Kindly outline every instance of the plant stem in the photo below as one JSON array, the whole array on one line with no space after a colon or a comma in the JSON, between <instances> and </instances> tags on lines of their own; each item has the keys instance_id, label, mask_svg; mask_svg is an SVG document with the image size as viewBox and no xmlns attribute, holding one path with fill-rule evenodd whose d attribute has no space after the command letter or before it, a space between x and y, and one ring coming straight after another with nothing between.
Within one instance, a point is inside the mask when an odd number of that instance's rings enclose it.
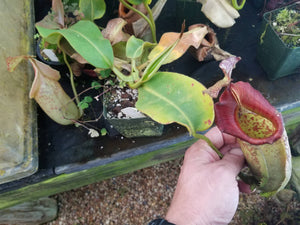
<instances>
[{"instance_id":1,"label":"plant stem","mask_svg":"<svg viewBox=\"0 0 300 225\"><path fill-rule=\"evenodd\" d=\"M132 89L136 89L143 84L143 80L141 79L140 78L137 82L133 82L129 83L129 87Z\"/></svg>"},{"instance_id":2,"label":"plant stem","mask_svg":"<svg viewBox=\"0 0 300 225\"><path fill-rule=\"evenodd\" d=\"M221 159L223 158L223 154L218 150L210 140L209 138L208 138L204 135L196 133L194 133L193 136L199 139L201 139L207 142L207 143L218 155Z\"/></svg>"},{"instance_id":3,"label":"plant stem","mask_svg":"<svg viewBox=\"0 0 300 225\"><path fill-rule=\"evenodd\" d=\"M103 87L103 85L97 85L99 86L90 87L84 90L77 95L78 97L83 94L89 91L90 90L94 89L96 87ZM76 98L75 97L71 99L72 101Z\"/></svg>"},{"instance_id":4,"label":"plant stem","mask_svg":"<svg viewBox=\"0 0 300 225\"><path fill-rule=\"evenodd\" d=\"M152 24L152 26L150 26L152 34L153 42L156 43L157 43L156 36L156 29L155 22L153 16L152 10L151 9L147 3L144 3L144 5L146 9L149 16L149 18Z\"/></svg>"},{"instance_id":5,"label":"plant stem","mask_svg":"<svg viewBox=\"0 0 300 225\"><path fill-rule=\"evenodd\" d=\"M63 57L64 61L66 64L70 73L70 79L71 85L75 100L76 100L76 104L78 105L80 101L78 96L74 81L74 75L70 65L68 61L67 60L66 54L63 50ZM79 107L78 106L80 114L81 115L83 115L83 110Z\"/></svg>"},{"instance_id":6,"label":"plant stem","mask_svg":"<svg viewBox=\"0 0 300 225\"><path fill-rule=\"evenodd\" d=\"M155 30L155 26L153 26L153 24L151 20L144 14L140 11L133 7L124 0L119 0L124 6L130 10L131 10L140 15L149 25L151 30L153 41L155 43L157 43ZM151 14L152 16L152 11ZM151 9L150 10L151 12ZM149 15L150 17L150 14ZM153 17L152 18L153 20Z\"/></svg>"},{"instance_id":7,"label":"plant stem","mask_svg":"<svg viewBox=\"0 0 300 225\"><path fill-rule=\"evenodd\" d=\"M137 70L136 66L135 59L131 59L131 68L132 66L131 73L133 77L135 83L137 81L140 79L139 74L139 70Z\"/></svg>"},{"instance_id":8,"label":"plant stem","mask_svg":"<svg viewBox=\"0 0 300 225\"><path fill-rule=\"evenodd\" d=\"M290 28L299 24L300 22L300 20L298 20L288 25L288 28Z\"/></svg>"},{"instance_id":9,"label":"plant stem","mask_svg":"<svg viewBox=\"0 0 300 225\"><path fill-rule=\"evenodd\" d=\"M277 33L280 35L290 36L295 37L300 37L300 34L296 34L284 33Z\"/></svg>"},{"instance_id":10,"label":"plant stem","mask_svg":"<svg viewBox=\"0 0 300 225\"><path fill-rule=\"evenodd\" d=\"M230 1L232 2L233 7L237 10L239 10L243 8L246 1L247 0L240 0L242 1L235 0Z\"/></svg>"},{"instance_id":11,"label":"plant stem","mask_svg":"<svg viewBox=\"0 0 300 225\"><path fill-rule=\"evenodd\" d=\"M131 77L133 76L126 76L115 67L114 66L111 68L112 70L119 79L125 82L132 82L135 80Z\"/></svg>"}]
</instances>

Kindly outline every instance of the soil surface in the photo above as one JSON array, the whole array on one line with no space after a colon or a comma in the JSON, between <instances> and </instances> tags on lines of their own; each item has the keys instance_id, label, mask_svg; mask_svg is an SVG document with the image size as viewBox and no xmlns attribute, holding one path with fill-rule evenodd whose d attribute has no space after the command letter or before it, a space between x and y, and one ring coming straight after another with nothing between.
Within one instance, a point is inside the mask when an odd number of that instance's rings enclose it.
<instances>
[{"instance_id":1,"label":"soil surface","mask_svg":"<svg viewBox=\"0 0 300 225\"><path fill-rule=\"evenodd\" d=\"M110 118L120 118L118 119L125 118L132 118L131 116L126 114L124 110L126 108L134 108L137 100L138 94L137 89L124 88L118 87L114 87L109 93L105 94L104 103L107 108L107 117Z\"/></svg>"}]
</instances>

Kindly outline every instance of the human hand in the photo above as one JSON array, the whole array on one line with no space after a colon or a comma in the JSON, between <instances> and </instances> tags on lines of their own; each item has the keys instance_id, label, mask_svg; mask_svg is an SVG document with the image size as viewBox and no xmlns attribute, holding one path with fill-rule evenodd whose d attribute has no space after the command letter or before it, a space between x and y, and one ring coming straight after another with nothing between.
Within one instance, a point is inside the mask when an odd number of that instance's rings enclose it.
<instances>
[{"instance_id":1,"label":"human hand","mask_svg":"<svg viewBox=\"0 0 300 225\"><path fill-rule=\"evenodd\" d=\"M224 155L221 160L216 152L208 146L204 140L200 140L193 144L186 152L176 188L170 207L166 216L166 220L177 225L183 225L228 224L234 216L238 205L239 197L239 187L236 178L238 174L244 165L244 157L242 152L234 137L223 133L215 126L206 135L212 142Z\"/></svg>"}]
</instances>

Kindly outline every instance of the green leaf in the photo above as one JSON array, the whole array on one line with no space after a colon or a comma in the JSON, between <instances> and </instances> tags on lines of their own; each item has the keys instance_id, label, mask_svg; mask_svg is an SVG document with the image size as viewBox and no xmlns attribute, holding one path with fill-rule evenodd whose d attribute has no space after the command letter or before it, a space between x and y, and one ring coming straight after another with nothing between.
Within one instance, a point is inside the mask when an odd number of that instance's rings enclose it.
<instances>
[{"instance_id":1,"label":"green leaf","mask_svg":"<svg viewBox=\"0 0 300 225\"><path fill-rule=\"evenodd\" d=\"M83 101L87 103L91 103L93 100L94 99L90 96L85 96L83 100Z\"/></svg>"},{"instance_id":2,"label":"green leaf","mask_svg":"<svg viewBox=\"0 0 300 225\"><path fill-rule=\"evenodd\" d=\"M126 55L128 58L135 59L141 56L143 52L144 42L143 40L139 39L134 36L131 36L127 42L126 49Z\"/></svg>"},{"instance_id":3,"label":"green leaf","mask_svg":"<svg viewBox=\"0 0 300 225\"><path fill-rule=\"evenodd\" d=\"M177 39L175 42L168 47L166 48L159 54L154 58L153 58L149 64L146 68L143 75L143 81L145 82L151 79L153 76L159 69L164 63L165 61L171 53L176 46L180 39Z\"/></svg>"},{"instance_id":4,"label":"green leaf","mask_svg":"<svg viewBox=\"0 0 300 225\"><path fill-rule=\"evenodd\" d=\"M213 124L214 118L214 105L211 97L203 92L206 88L199 82L187 76L181 74L168 72L158 72L153 78L138 88L138 94L139 92L138 100L135 106L137 109L146 114L156 121L163 124L169 124L173 122L176 122L187 127L190 133L194 134L198 131L202 131L208 129Z\"/></svg>"},{"instance_id":5,"label":"green leaf","mask_svg":"<svg viewBox=\"0 0 300 225\"><path fill-rule=\"evenodd\" d=\"M89 21L84 21L82 20L67 29L55 30L48 29L37 26L39 33L45 38L47 42L52 43L58 43L62 35L66 39L75 50L87 61L94 66L98 68L111 68L113 65L113 51L109 40L105 39L98 28L93 22Z\"/></svg>"},{"instance_id":6,"label":"green leaf","mask_svg":"<svg viewBox=\"0 0 300 225\"><path fill-rule=\"evenodd\" d=\"M97 90L101 88L101 84L99 82L95 81L94 80L91 84L91 88L92 87Z\"/></svg>"},{"instance_id":7,"label":"green leaf","mask_svg":"<svg viewBox=\"0 0 300 225\"><path fill-rule=\"evenodd\" d=\"M101 132L101 136L103 136L107 135L108 132L107 131L105 128L102 128L100 132Z\"/></svg>"},{"instance_id":8,"label":"green leaf","mask_svg":"<svg viewBox=\"0 0 300 225\"><path fill-rule=\"evenodd\" d=\"M36 29L37 29L39 34L49 43L52 44L57 44L60 38L60 34L58 33L54 33L59 30L57 29L50 29L46 28L36 25Z\"/></svg>"},{"instance_id":9,"label":"green leaf","mask_svg":"<svg viewBox=\"0 0 300 225\"><path fill-rule=\"evenodd\" d=\"M84 15L84 19L92 21L96 19L98 19L102 18L105 13L106 9L106 5L104 0L80 0L79 4L80 10Z\"/></svg>"},{"instance_id":10,"label":"green leaf","mask_svg":"<svg viewBox=\"0 0 300 225\"><path fill-rule=\"evenodd\" d=\"M78 103L78 107L82 109L85 109L89 107L89 104L83 101L82 101Z\"/></svg>"},{"instance_id":11,"label":"green leaf","mask_svg":"<svg viewBox=\"0 0 300 225\"><path fill-rule=\"evenodd\" d=\"M100 71L100 74L103 79L108 78L111 74L112 70L111 72L111 69L108 69Z\"/></svg>"},{"instance_id":12,"label":"green leaf","mask_svg":"<svg viewBox=\"0 0 300 225\"><path fill-rule=\"evenodd\" d=\"M128 58L126 56L126 46L127 42L123 41L117 43L112 46L113 47L114 57L117 58L124 60L128 60Z\"/></svg>"}]
</instances>

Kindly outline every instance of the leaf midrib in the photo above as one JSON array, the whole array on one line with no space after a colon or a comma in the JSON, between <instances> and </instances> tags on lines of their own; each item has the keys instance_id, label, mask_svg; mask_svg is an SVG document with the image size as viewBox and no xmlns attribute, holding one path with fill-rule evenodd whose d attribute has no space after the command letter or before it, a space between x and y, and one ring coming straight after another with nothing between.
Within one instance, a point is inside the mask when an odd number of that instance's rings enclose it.
<instances>
[{"instance_id":1,"label":"leaf midrib","mask_svg":"<svg viewBox=\"0 0 300 225\"><path fill-rule=\"evenodd\" d=\"M100 51L99 50L97 47L98 46L92 43L94 42L92 42L87 38L79 32L77 30L70 28L69 31L71 31L77 34L78 34L96 49L97 52L101 55L104 60L105 60L106 64L110 66L111 63L110 62L106 56Z\"/></svg>"}]
</instances>

